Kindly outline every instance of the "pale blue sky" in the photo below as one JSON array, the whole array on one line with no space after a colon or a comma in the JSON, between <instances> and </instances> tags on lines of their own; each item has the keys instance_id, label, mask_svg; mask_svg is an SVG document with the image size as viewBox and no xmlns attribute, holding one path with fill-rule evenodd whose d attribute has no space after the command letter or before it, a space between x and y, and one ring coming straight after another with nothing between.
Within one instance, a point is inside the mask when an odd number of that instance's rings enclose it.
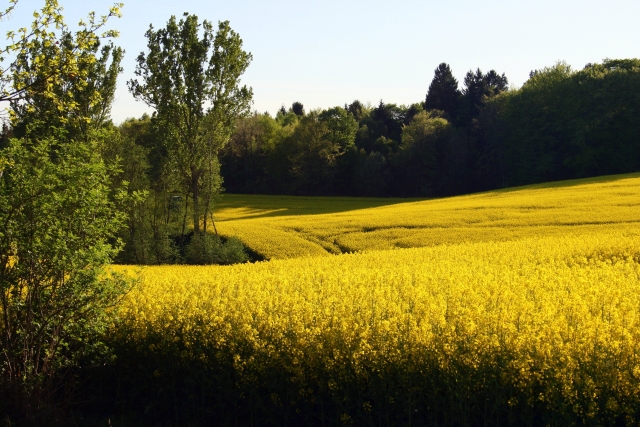
<instances>
[{"instance_id":1,"label":"pale blue sky","mask_svg":"<svg viewBox=\"0 0 640 427\"><path fill-rule=\"evenodd\" d=\"M174 1L164 0L126 0L122 18L113 20L112 27L120 30L121 36L115 41L127 51L111 117L117 123L151 110L128 94L125 82L133 76L136 56L147 47L144 33L151 22L157 28L165 25L170 16L189 12L209 21L228 20L244 41L244 48L253 54L253 61L242 81L254 89L254 109L274 114L282 104L289 106L295 101L301 101L307 110L342 105L357 99L375 104L381 99L389 103L407 104L423 101L435 68L442 62L448 62L460 83L468 69L505 71L511 85L520 86L527 79L530 71L562 60L579 69L589 62L598 62L605 58L640 57L640 31L636 23L640 17L640 0L534 0L437 1L403 0L388 1L362 0L253 1L245 0ZM93 10L100 14L106 13L111 2L100 0L71 1L61 0L69 25ZM17 10L9 20L0 22L0 33L28 24L30 13L42 4L42 0L20 0Z\"/></svg>"}]
</instances>

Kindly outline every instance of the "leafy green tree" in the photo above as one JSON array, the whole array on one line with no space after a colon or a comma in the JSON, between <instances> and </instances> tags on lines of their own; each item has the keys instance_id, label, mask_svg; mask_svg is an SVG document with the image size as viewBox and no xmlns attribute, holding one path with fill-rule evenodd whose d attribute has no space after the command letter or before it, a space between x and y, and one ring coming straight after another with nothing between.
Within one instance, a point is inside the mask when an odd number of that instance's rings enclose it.
<instances>
[{"instance_id":1,"label":"leafy green tree","mask_svg":"<svg viewBox=\"0 0 640 427\"><path fill-rule=\"evenodd\" d=\"M606 59L601 63L578 71L571 79L571 85L574 98L578 98L577 107L571 110L574 115L572 119L570 146L564 161L573 176L579 177L640 171L640 158L637 154L640 150L640 124L637 118L637 112L640 108L640 59Z\"/></svg>"},{"instance_id":2,"label":"leafy green tree","mask_svg":"<svg viewBox=\"0 0 640 427\"><path fill-rule=\"evenodd\" d=\"M409 106L405 107L404 120L404 125L407 125L411 123L415 116L424 111L424 106L420 103L414 103Z\"/></svg>"},{"instance_id":3,"label":"leafy green tree","mask_svg":"<svg viewBox=\"0 0 640 427\"><path fill-rule=\"evenodd\" d=\"M456 117L459 108L461 93L458 87L458 82L453 75L449 65L445 63L441 63L435 70L434 77L429 87L425 102L424 108L428 110L440 110L446 112L452 119Z\"/></svg>"},{"instance_id":4,"label":"leafy green tree","mask_svg":"<svg viewBox=\"0 0 640 427\"><path fill-rule=\"evenodd\" d=\"M508 96L496 98L493 103L499 104L498 110L503 118L499 126L504 129L505 186L513 183L517 185L569 177L564 167L561 150L568 145L563 143L571 138L567 129L572 115L570 111L574 108L570 84L571 76L576 72L565 62L558 62L554 66L535 71L521 89Z\"/></svg>"},{"instance_id":5,"label":"leafy green tree","mask_svg":"<svg viewBox=\"0 0 640 427\"><path fill-rule=\"evenodd\" d=\"M398 141L384 136L380 136L374 141L373 146L373 151L377 152L387 157L392 157L398 150L400 145Z\"/></svg>"},{"instance_id":6,"label":"leafy green tree","mask_svg":"<svg viewBox=\"0 0 640 427\"><path fill-rule=\"evenodd\" d=\"M290 173L295 180L297 191L306 194L332 194L334 190L333 186L337 171L338 159L353 145L357 125L353 117L340 107L337 107L323 112L313 111L301 118L288 142L291 146L291 152L289 158L291 162Z\"/></svg>"},{"instance_id":7,"label":"leafy green tree","mask_svg":"<svg viewBox=\"0 0 640 427\"><path fill-rule=\"evenodd\" d=\"M508 80L505 74L500 75L494 70L490 70L484 77L485 89L486 95L490 97L497 95L508 90Z\"/></svg>"},{"instance_id":8,"label":"leafy green tree","mask_svg":"<svg viewBox=\"0 0 640 427\"><path fill-rule=\"evenodd\" d=\"M185 258L189 264L202 265L215 264L224 265L242 263L247 261L248 257L242 243L238 238L232 237L223 242L218 236L211 233L195 234L185 249Z\"/></svg>"},{"instance_id":9,"label":"leafy green tree","mask_svg":"<svg viewBox=\"0 0 640 427\"><path fill-rule=\"evenodd\" d=\"M478 68L475 72L469 71L465 77L460 111L457 117L456 124L467 133L469 153L467 163L462 174L468 176L468 180L465 191L482 191L493 187L496 181L495 172L495 163L487 159L495 158L494 145L491 141L487 139L479 119L485 108L486 103L491 99L508 90L508 81L505 74L499 75L493 69L485 74Z\"/></svg>"},{"instance_id":10,"label":"leafy green tree","mask_svg":"<svg viewBox=\"0 0 640 427\"><path fill-rule=\"evenodd\" d=\"M102 31L111 16L120 17L121 2L113 5L107 15L97 18L94 13L90 13L87 21L81 21L78 30L74 32L65 23L57 0L45 0L45 5L39 12L35 12L31 27L8 32L9 45L0 49L0 61L12 56L13 61L2 69L0 77L0 101L9 101L12 107L11 116L14 125L25 125L32 122L31 133L37 132L37 122L45 127L39 133L44 134L52 127L86 133L88 127L102 124L108 118L117 76L121 70L120 65L123 51L110 43L102 47L101 56L96 56L102 40L115 37L119 34L114 30ZM15 6L15 0L5 13L10 13Z\"/></svg>"},{"instance_id":11,"label":"leafy green tree","mask_svg":"<svg viewBox=\"0 0 640 427\"><path fill-rule=\"evenodd\" d=\"M120 3L111 8L108 15L97 20L92 12L87 23L80 22L80 30L72 33L65 24L57 0L46 0L41 12L35 12L32 27L8 33L10 44L0 50L3 61L10 56L14 61L2 67L0 101L10 101L13 122L20 124L28 114L29 120L24 139L7 139L0 151L0 300L1 321L0 326L0 403L0 412L30 418L33 423L42 425L47 422L32 418L42 413L75 382L69 372L83 359L101 354L105 347L101 336L109 321L109 311L128 287L130 282L104 270L121 247L116 235L124 224L125 216L121 208L126 202L126 191L113 188L111 176L116 172L102 160L96 134L97 128L85 128L85 134L68 132L76 125L107 120L111 99L101 88L112 85L119 68L106 65L116 48L108 48L109 55L96 56L101 38L116 36L115 30L97 34L111 16L119 16ZM13 1L6 14L17 4Z\"/></svg>"},{"instance_id":12,"label":"leafy green tree","mask_svg":"<svg viewBox=\"0 0 640 427\"><path fill-rule=\"evenodd\" d=\"M380 104L360 121L360 128L357 132L356 137L356 145L369 153L373 151L377 151L386 155L390 150L395 152L400 143L402 128L405 122L407 110L405 107L394 104L386 104L380 100Z\"/></svg>"},{"instance_id":13,"label":"leafy green tree","mask_svg":"<svg viewBox=\"0 0 640 427\"><path fill-rule=\"evenodd\" d=\"M341 107L335 107L321 112L319 117L321 121L327 124L328 132L326 138L334 145L338 147L339 154L336 159L332 193L345 194L352 186L351 181L353 174L353 170L357 163L357 150L355 146L355 139L358 128L358 124L353 116L348 111Z\"/></svg>"},{"instance_id":14,"label":"leafy green tree","mask_svg":"<svg viewBox=\"0 0 640 427\"><path fill-rule=\"evenodd\" d=\"M31 28L22 28L16 31L9 31L6 38L12 41L6 46L0 48L0 63L4 62L9 55L28 50L34 43L53 43L57 41L55 35L50 31L51 27L60 28L63 24L62 9L56 0L45 0L45 6L39 11L34 12L34 19ZM30 87L14 87L13 82L13 69L17 62L16 58L12 63L3 66L0 72L0 102L5 102L20 99ZM0 13L0 20L7 19L16 7L17 0L10 0L8 7ZM41 64L41 68L48 70L44 75L53 78L59 73L59 67L55 67L54 64ZM45 81L35 85L42 92Z\"/></svg>"},{"instance_id":15,"label":"leafy green tree","mask_svg":"<svg viewBox=\"0 0 640 427\"><path fill-rule=\"evenodd\" d=\"M107 308L113 306L128 286L128 282L112 274L105 274L104 268L118 252L119 244L111 245L126 219L115 203L124 194L111 194L110 172L97 154L96 146L77 141L60 144L55 139L36 141L12 140L10 146L0 152L0 224L0 305L2 314L0 363L6 402L13 402L18 416L32 416L51 403L53 391L71 385L61 374L76 365L81 358L101 350L101 334L109 323Z\"/></svg>"},{"instance_id":16,"label":"leafy green tree","mask_svg":"<svg viewBox=\"0 0 640 427\"><path fill-rule=\"evenodd\" d=\"M230 27L228 21L220 22L215 33L212 24L205 20L200 25L197 16L187 14L178 22L173 15L164 29L154 30L152 25L146 33L148 52L140 54L137 59L136 75L142 80L133 79L128 82L129 89L136 99L141 100L156 110L156 119L165 130L168 158L179 177L185 198L191 197L193 227L196 234L206 230L213 197L220 191L221 181L219 173L218 153L231 137L237 118L247 114L252 100L252 90L244 86L240 87L240 79L253 57L242 49L242 40Z\"/></svg>"},{"instance_id":17,"label":"leafy green tree","mask_svg":"<svg viewBox=\"0 0 640 427\"><path fill-rule=\"evenodd\" d=\"M470 139L469 135L464 129L452 126L451 133L449 137L445 141L439 162L440 173L438 177L439 183L438 194L445 196L460 194L464 194L468 190L470 178L470 172L467 166L470 162Z\"/></svg>"},{"instance_id":18,"label":"leafy green tree","mask_svg":"<svg viewBox=\"0 0 640 427\"><path fill-rule=\"evenodd\" d=\"M110 111L115 92L117 78L122 70L120 65L124 50L109 43L100 48L100 40L95 38L85 46L83 53L79 58L77 69L48 82L48 91L36 91L31 83L46 80L46 76L37 74L43 72L38 66L39 62L45 58L67 57L73 54L79 43L79 36L66 31L62 33L59 44L34 43L29 50L20 52L14 71L14 85L29 87L19 99L11 101L14 127L18 138L28 132L31 136L46 135L54 128L64 132L66 138L87 139L91 130L100 128L109 121Z\"/></svg>"},{"instance_id":19,"label":"leafy green tree","mask_svg":"<svg viewBox=\"0 0 640 427\"><path fill-rule=\"evenodd\" d=\"M292 161L298 149L296 142L292 137L299 124L298 118L294 113L290 113L285 116L278 115L275 120L278 126L271 134L265 154L265 181L266 183L265 192L271 194L274 192L289 194L295 191L297 184L296 180L292 175Z\"/></svg>"},{"instance_id":20,"label":"leafy green tree","mask_svg":"<svg viewBox=\"0 0 640 427\"><path fill-rule=\"evenodd\" d=\"M266 172L267 160L270 154L286 135L283 129L278 122L267 114L260 114L256 113L248 117L239 119L236 126L236 130L228 144L224 147L221 157L221 172L224 179L226 191L241 193L253 192L261 193L268 192L268 183L269 177Z\"/></svg>"},{"instance_id":21,"label":"leafy green tree","mask_svg":"<svg viewBox=\"0 0 640 427\"><path fill-rule=\"evenodd\" d=\"M229 142L223 149L221 153L221 172L225 183L225 187L228 191L241 193L255 189L257 183L261 178L261 166L263 166L264 154L265 127L263 127L262 116L256 113L248 117L239 119L234 132ZM272 122L274 127L278 126L274 119L267 117L268 120Z\"/></svg>"},{"instance_id":22,"label":"leafy green tree","mask_svg":"<svg viewBox=\"0 0 640 427\"><path fill-rule=\"evenodd\" d=\"M334 144L340 147L339 148L341 153L354 146L355 137L358 127L357 123L353 117L344 109L340 107L335 107L330 109L322 111L319 116L319 120L327 124L328 132L327 138Z\"/></svg>"},{"instance_id":23,"label":"leafy green tree","mask_svg":"<svg viewBox=\"0 0 640 427\"><path fill-rule=\"evenodd\" d=\"M165 160L163 154L154 140L156 131L149 116L145 115L140 119L128 119L118 127L110 125L95 133L101 155L109 164L121 164L120 170L114 175L112 185L114 189L124 187L130 193L138 196L135 200L123 207L127 215L127 227L119 234L124 243L123 249L116 258L116 262L132 264L155 264L176 262L178 252L173 249L169 236L177 233L176 224L180 218L171 208L171 196L168 190L172 185L166 181Z\"/></svg>"},{"instance_id":24,"label":"leafy green tree","mask_svg":"<svg viewBox=\"0 0 640 427\"><path fill-rule=\"evenodd\" d=\"M376 137L377 138L383 136L392 140L399 142L401 138L402 127L405 119L405 110L395 104L386 104L380 100L379 106L372 110L371 117L374 121L378 122L376 127L381 131Z\"/></svg>"},{"instance_id":25,"label":"leafy green tree","mask_svg":"<svg viewBox=\"0 0 640 427\"><path fill-rule=\"evenodd\" d=\"M339 147L328 139L328 125L320 120L318 111L312 111L301 119L290 138L293 150L290 156L291 162L291 173L295 180L298 191L304 194L326 194L330 191L335 171L336 160L339 154Z\"/></svg>"},{"instance_id":26,"label":"leafy green tree","mask_svg":"<svg viewBox=\"0 0 640 427\"><path fill-rule=\"evenodd\" d=\"M299 116L294 112L290 109L288 112L283 105L277 113L275 119L280 125L284 127L293 125L297 124L301 116Z\"/></svg>"},{"instance_id":27,"label":"leafy green tree","mask_svg":"<svg viewBox=\"0 0 640 427\"><path fill-rule=\"evenodd\" d=\"M433 196L439 192L439 179L441 175L440 165L445 143L449 139L451 127L448 121L442 117L438 117L437 113L424 111L417 114L409 125L403 128L401 151L395 160L396 164L400 171L398 175L402 177L402 186L406 195L427 196Z\"/></svg>"}]
</instances>

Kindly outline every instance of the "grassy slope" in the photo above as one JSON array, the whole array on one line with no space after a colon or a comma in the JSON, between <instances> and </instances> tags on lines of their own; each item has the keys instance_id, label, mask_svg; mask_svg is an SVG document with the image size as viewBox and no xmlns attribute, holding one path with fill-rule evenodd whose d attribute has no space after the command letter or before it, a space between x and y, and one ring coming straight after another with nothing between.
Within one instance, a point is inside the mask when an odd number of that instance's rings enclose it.
<instances>
[{"instance_id":1,"label":"grassy slope","mask_svg":"<svg viewBox=\"0 0 640 427\"><path fill-rule=\"evenodd\" d=\"M223 235L237 235L253 250L268 259L326 255L333 253L379 249L433 246L444 243L511 240L532 236L567 234L579 235L601 230L624 230L640 221L640 173L534 185L442 199L426 200L309 197L225 195L216 212L218 229Z\"/></svg>"}]
</instances>

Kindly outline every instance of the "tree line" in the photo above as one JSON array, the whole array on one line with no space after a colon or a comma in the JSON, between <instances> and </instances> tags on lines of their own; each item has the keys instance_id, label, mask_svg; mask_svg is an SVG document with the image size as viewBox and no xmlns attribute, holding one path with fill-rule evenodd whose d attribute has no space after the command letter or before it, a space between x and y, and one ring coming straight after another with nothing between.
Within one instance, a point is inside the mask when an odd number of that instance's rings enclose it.
<instances>
[{"instance_id":1,"label":"tree line","mask_svg":"<svg viewBox=\"0 0 640 427\"><path fill-rule=\"evenodd\" d=\"M640 61L636 59L607 60L599 64L589 64L577 72L563 62L532 72L526 83L519 89L509 89L507 77L492 70L485 73L478 69L467 73L461 87L445 62L437 67L424 101L407 106L381 102L374 107L358 101L328 109L305 112L301 102L295 102L289 109L281 108L274 117L265 112L239 119L236 131L220 154L221 172L227 192L238 193L365 196L405 196L424 197L447 196L547 181L640 171L640 121L636 119L640 101Z\"/></svg>"}]
</instances>

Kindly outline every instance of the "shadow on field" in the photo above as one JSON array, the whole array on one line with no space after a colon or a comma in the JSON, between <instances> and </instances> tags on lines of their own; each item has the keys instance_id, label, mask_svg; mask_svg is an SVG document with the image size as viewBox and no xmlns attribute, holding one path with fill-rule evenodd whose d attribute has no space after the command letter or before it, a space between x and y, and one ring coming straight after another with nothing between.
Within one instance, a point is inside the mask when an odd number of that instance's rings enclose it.
<instances>
[{"instance_id":1,"label":"shadow on field","mask_svg":"<svg viewBox=\"0 0 640 427\"><path fill-rule=\"evenodd\" d=\"M402 203L428 200L423 198L385 198L351 197L301 196L277 196L233 194L225 194L216 206L216 220L221 221L240 219L274 217L283 216L328 214L346 212L356 210L372 208Z\"/></svg>"},{"instance_id":2,"label":"shadow on field","mask_svg":"<svg viewBox=\"0 0 640 427\"><path fill-rule=\"evenodd\" d=\"M630 174L612 175L571 180L532 184L524 186L497 189L483 192L437 198L381 198L357 197L296 196L260 195L238 194L224 194L221 200L216 206L216 220L223 221L242 219L288 216L296 216L339 213L411 202L444 199L463 196L503 196L517 191L537 189L568 188L593 183L602 184L615 182L621 180L640 177L640 172Z\"/></svg>"}]
</instances>

